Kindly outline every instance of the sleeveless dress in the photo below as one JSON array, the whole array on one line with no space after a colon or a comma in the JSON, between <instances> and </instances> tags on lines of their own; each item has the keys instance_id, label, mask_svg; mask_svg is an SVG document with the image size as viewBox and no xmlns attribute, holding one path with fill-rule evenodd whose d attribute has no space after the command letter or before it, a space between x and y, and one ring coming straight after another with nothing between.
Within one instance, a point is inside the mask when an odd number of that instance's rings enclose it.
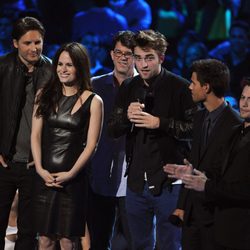
<instances>
[{"instance_id":1,"label":"sleeveless dress","mask_svg":"<svg viewBox=\"0 0 250 250\"><path fill-rule=\"evenodd\" d=\"M36 182L36 187L34 199L35 225L36 232L42 235L57 237L61 236L66 237L83 236L85 232L85 228L87 203L87 185L86 168L89 166L84 166L81 172L74 178L67 183L63 184L64 188L47 187L42 179L39 175ZM52 114L46 119L44 119L42 142L42 167L52 173L61 172L70 170L84 149L86 144L90 115L90 104L95 94L91 94L76 113L70 114L78 98L78 94L71 96L64 96L60 99L57 112Z\"/></svg>"}]
</instances>

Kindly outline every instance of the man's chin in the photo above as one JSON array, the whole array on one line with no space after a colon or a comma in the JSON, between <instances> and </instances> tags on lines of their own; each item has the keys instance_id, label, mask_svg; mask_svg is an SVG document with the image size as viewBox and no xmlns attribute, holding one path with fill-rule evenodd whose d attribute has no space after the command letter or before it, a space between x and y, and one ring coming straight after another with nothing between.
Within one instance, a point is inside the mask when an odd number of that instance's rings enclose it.
<instances>
[{"instance_id":1,"label":"man's chin","mask_svg":"<svg viewBox=\"0 0 250 250\"><path fill-rule=\"evenodd\" d=\"M32 63L36 63L40 58L40 56L35 56L37 57L28 58L28 60L27 61L32 64Z\"/></svg>"},{"instance_id":2,"label":"man's chin","mask_svg":"<svg viewBox=\"0 0 250 250\"><path fill-rule=\"evenodd\" d=\"M146 73L142 73L141 71L140 75L142 79L146 80L151 78L150 74Z\"/></svg>"}]
</instances>

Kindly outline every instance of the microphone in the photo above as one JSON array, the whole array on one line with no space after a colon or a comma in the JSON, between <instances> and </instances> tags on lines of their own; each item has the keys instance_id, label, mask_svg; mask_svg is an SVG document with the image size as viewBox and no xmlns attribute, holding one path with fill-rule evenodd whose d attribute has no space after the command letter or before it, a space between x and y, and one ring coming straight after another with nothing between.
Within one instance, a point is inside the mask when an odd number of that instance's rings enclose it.
<instances>
[{"instance_id":1,"label":"microphone","mask_svg":"<svg viewBox=\"0 0 250 250\"><path fill-rule=\"evenodd\" d=\"M145 101L146 96L147 92L145 88L143 86L142 88L138 88L136 92L135 93L135 102L137 102L143 104ZM134 131L135 127L135 123L132 123L130 131L132 133Z\"/></svg>"},{"instance_id":2,"label":"microphone","mask_svg":"<svg viewBox=\"0 0 250 250\"><path fill-rule=\"evenodd\" d=\"M135 125L135 123L132 123L130 132L132 133L134 129ZM139 98L137 98L137 102L140 103L142 103Z\"/></svg>"}]
</instances>

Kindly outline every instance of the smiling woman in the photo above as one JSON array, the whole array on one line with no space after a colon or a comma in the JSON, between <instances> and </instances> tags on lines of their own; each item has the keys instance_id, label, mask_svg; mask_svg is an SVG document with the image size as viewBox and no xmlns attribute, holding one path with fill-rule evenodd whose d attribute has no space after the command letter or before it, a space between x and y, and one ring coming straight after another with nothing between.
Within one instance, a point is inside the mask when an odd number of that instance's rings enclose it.
<instances>
[{"instance_id":1,"label":"smiling woman","mask_svg":"<svg viewBox=\"0 0 250 250\"><path fill-rule=\"evenodd\" d=\"M57 72L60 82L64 84L62 85L68 86L72 86L75 84L76 72L76 68L75 68L68 52L67 51L63 51L60 56L59 59L57 67Z\"/></svg>"},{"instance_id":2,"label":"smiling woman","mask_svg":"<svg viewBox=\"0 0 250 250\"><path fill-rule=\"evenodd\" d=\"M58 238L62 249L73 249L75 239L84 236L87 204L87 184L86 169L89 164L89 160L95 151L99 138L102 126L103 106L101 98L91 91L90 80L90 65L86 50L81 44L73 42L62 46L57 52L53 61L54 75L52 81L48 82L37 97L33 117L31 141L33 155L38 176L35 194L35 224L36 230L39 234L39 249L54 249L55 243Z\"/></svg>"}]
</instances>

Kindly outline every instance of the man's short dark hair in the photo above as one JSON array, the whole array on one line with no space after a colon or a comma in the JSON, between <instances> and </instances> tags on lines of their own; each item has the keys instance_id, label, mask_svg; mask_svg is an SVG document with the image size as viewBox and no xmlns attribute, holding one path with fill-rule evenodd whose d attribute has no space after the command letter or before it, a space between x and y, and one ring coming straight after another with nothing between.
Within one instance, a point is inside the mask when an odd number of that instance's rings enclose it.
<instances>
[{"instance_id":1,"label":"man's short dark hair","mask_svg":"<svg viewBox=\"0 0 250 250\"><path fill-rule=\"evenodd\" d=\"M33 17L23 17L25 18L21 18L16 21L13 27L12 34L12 38L18 40L25 34L29 31L34 30L39 32L44 39L45 31L45 30L41 22L37 19Z\"/></svg>"},{"instance_id":2,"label":"man's short dark hair","mask_svg":"<svg viewBox=\"0 0 250 250\"><path fill-rule=\"evenodd\" d=\"M197 78L201 85L209 84L210 88L210 92L211 90L215 95L216 96L220 98L224 96L226 91L227 91L230 79L230 73L228 67L222 62L218 60L214 59L204 59L200 60L194 61L191 67L191 72L195 72L197 74Z\"/></svg>"},{"instance_id":3,"label":"man's short dark hair","mask_svg":"<svg viewBox=\"0 0 250 250\"><path fill-rule=\"evenodd\" d=\"M114 49L117 43L120 42L121 42L122 45L132 50L134 50L133 49L135 45L135 41L134 39L135 33L131 31L127 30L125 31L120 31L114 35L113 40L112 49Z\"/></svg>"},{"instance_id":4,"label":"man's short dark hair","mask_svg":"<svg viewBox=\"0 0 250 250\"><path fill-rule=\"evenodd\" d=\"M135 40L136 46L137 46L143 49L154 49L160 55L164 55L167 49L168 44L165 36L159 32L151 30L141 30L143 31L139 31L135 36Z\"/></svg>"}]
</instances>

